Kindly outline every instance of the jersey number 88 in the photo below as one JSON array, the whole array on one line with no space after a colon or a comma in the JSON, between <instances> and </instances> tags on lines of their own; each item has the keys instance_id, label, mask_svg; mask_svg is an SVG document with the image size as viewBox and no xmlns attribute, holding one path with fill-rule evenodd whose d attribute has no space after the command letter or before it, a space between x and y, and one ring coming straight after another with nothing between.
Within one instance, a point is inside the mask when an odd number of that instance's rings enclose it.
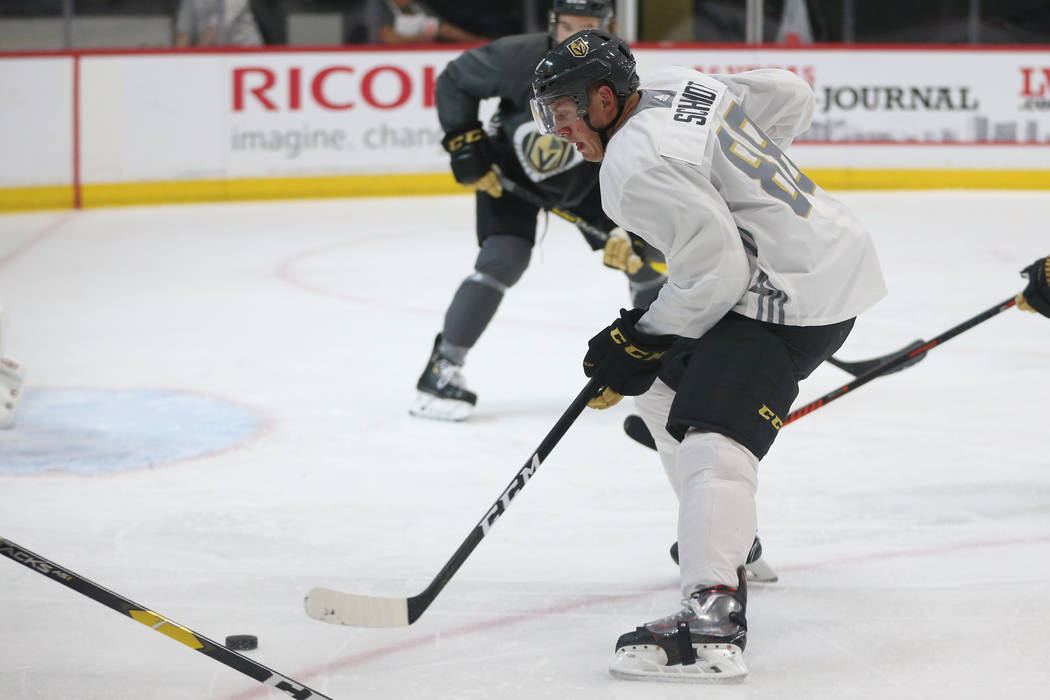
<instances>
[{"instance_id":1,"label":"jersey number 88","mask_svg":"<svg viewBox=\"0 0 1050 700\"><path fill-rule=\"evenodd\" d=\"M765 192L790 206L796 215L806 219L813 207L805 194L813 194L816 184L798 168L750 119L738 103L733 102L724 117L727 126L718 128L717 135L721 149L729 161L750 178L758 181Z\"/></svg>"}]
</instances>

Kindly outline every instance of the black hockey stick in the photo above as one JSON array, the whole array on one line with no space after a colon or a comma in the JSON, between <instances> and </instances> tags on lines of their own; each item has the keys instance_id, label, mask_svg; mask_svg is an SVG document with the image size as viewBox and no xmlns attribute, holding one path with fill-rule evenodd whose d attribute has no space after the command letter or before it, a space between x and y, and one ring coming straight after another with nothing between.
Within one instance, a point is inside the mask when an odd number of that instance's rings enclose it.
<instances>
[{"instance_id":1,"label":"black hockey stick","mask_svg":"<svg viewBox=\"0 0 1050 700\"><path fill-rule=\"evenodd\" d=\"M500 496L477 524L429 585L420 594L405 598L378 597L341 592L325 588L313 588L306 594L305 607L307 614L316 619L335 624L365 627L403 627L413 624L430 605L467 559L516 496L533 476L543 461L583 411L589 400L598 393L599 384L597 379L591 379L566 410Z\"/></svg>"},{"instance_id":2,"label":"black hockey stick","mask_svg":"<svg viewBox=\"0 0 1050 700\"><path fill-rule=\"evenodd\" d=\"M787 425L866 383L878 377L894 373L914 364L922 359L927 351L1013 306L1016 300L1011 298L971 318L941 334L930 341L917 341L906 348L879 358L851 363L842 362L846 371L867 369L856 375L856 381L846 384L791 412L781 425ZM623 427L626 434L635 441L651 449L656 449L654 438L640 416L630 415L625 418ZM830 357L829 361L837 366L841 364Z\"/></svg>"},{"instance_id":3,"label":"black hockey stick","mask_svg":"<svg viewBox=\"0 0 1050 700\"><path fill-rule=\"evenodd\" d=\"M498 178L504 190L518 197L527 203L550 212L577 226L591 242L599 247L603 246L610 236L608 232L588 222L581 217L571 212L552 205L538 194L513 180L500 172Z\"/></svg>"},{"instance_id":4,"label":"black hockey stick","mask_svg":"<svg viewBox=\"0 0 1050 700\"><path fill-rule=\"evenodd\" d=\"M951 328L921 345L898 355L884 364L874 368L856 378L854 382L848 383L789 413L782 423L786 425L879 377L893 372L914 362L916 358L960 334L1014 306L1016 302L1014 296L986 310Z\"/></svg>"},{"instance_id":5,"label":"black hockey stick","mask_svg":"<svg viewBox=\"0 0 1050 700\"><path fill-rule=\"evenodd\" d=\"M827 358L829 363L857 377L883 365L901 355L923 346L927 342L923 340L917 340L905 348L877 357L868 360L852 361L843 361L833 357ZM650 431L640 416L632 414L626 417L622 427L629 438L650 449L656 449L655 441ZM886 373L887 374L898 372L917 363L926 356L924 352L910 358L909 360Z\"/></svg>"},{"instance_id":6,"label":"black hockey stick","mask_svg":"<svg viewBox=\"0 0 1050 700\"><path fill-rule=\"evenodd\" d=\"M919 339L906 347L892 353L867 360L853 361L854 362L840 360L834 357L828 358L827 362L855 376L860 376L893 360L899 355L909 353L913 350L926 344L925 340ZM925 352L911 358L888 373L898 372L917 363L925 357Z\"/></svg>"},{"instance_id":7,"label":"black hockey stick","mask_svg":"<svg viewBox=\"0 0 1050 700\"><path fill-rule=\"evenodd\" d=\"M592 245L603 247L609 238L609 232L591 224L573 212L552 205L535 192L504 175L500 172L498 176L503 189L532 205L550 212L577 226ZM666 275L666 263L650 263L639 256L640 260L662 274Z\"/></svg>"},{"instance_id":8,"label":"black hockey stick","mask_svg":"<svg viewBox=\"0 0 1050 700\"><path fill-rule=\"evenodd\" d=\"M264 684L280 690L298 700L313 698L332 699L249 658L233 651L157 613L115 593L69 570L6 539L0 538L0 553L36 572L135 620L207 656Z\"/></svg>"},{"instance_id":9,"label":"black hockey stick","mask_svg":"<svg viewBox=\"0 0 1050 700\"><path fill-rule=\"evenodd\" d=\"M630 414L624 419L623 428L628 437L645 447L653 450L657 449L654 438L641 416L634 414Z\"/></svg>"}]
</instances>

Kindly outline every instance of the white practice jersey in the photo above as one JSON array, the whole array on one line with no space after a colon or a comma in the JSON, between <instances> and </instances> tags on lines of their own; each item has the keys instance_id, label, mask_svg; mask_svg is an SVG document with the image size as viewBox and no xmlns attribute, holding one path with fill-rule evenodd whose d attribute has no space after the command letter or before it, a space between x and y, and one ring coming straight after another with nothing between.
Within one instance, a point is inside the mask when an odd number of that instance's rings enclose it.
<instances>
[{"instance_id":1,"label":"white practice jersey","mask_svg":"<svg viewBox=\"0 0 1050 700\"><path fill-rule=\"evenodd\" d=\"M810 123L814 101L812 89L792 72L770 69L725 76L709 76L687 68L668 68L653 74L641 83L641 102L610 140L600 172L603 206L610 218L664 253L668 264L668 281L637 326L641 332L699 337L731 310L762 321L795 326L827 325L854 317L886 295L885 284L870 236L848 209L817 186L782 153Z\"/></svg>"}]
</instances>

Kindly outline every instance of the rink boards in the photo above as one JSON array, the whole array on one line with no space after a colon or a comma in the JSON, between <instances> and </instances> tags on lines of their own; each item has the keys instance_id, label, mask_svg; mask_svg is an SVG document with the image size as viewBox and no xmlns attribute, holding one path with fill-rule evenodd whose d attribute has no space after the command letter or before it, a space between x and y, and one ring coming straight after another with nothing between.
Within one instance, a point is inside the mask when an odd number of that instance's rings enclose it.
<instances>
[{"instance_id":1,"label":"rink boards","mask_svg":"<svg viewBox=\"0 0 1050 700\"><path fill-rule=\"evenodd\" d=\"M461 191L449 174L434 105L434 84L443 66L466 47L414 50L369 48L164 51L154 50L0 53L0 90L6 97L0 127L0 210L187 201L444 193ZM818 102L812 125L792 149L792 157L826 188L906 189L952 187L1050 189L1050 61L1045 47L741 47L736 45L642 46L636 49L641 77L664 64L690 65L708 73L733 73L767 66L791 69L812 85ZM482 103L483 117L495 110L494 100Z\"/></svg>"}]
</instances>

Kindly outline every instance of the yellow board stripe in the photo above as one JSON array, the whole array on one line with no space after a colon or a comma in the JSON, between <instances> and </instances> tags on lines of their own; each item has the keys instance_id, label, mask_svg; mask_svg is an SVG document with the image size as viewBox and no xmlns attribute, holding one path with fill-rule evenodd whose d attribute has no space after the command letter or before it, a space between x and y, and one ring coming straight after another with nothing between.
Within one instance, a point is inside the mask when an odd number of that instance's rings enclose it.
<instances>
[{"instance_id":1,"label":"yellow board stripe","mask_svg":"<svg viewBox=\"0 0 1050 700\"><path fill-rule=\"evenodd\" d=\"M87 207L158 203L328 197L364 197L461 193L466 191L449 173L439 174L285 178L132 183L85 185L82 191L83 206Z\"/></svg>"},{"instance_id":2,"label":"yellow board stripe","mask_svg":"<svg viewBox=\"0 0 1050 700\"><path fill-rule=\"evenodd\" d=\"M861 189L884 190L929 189L990 189L1043 190L1050 189L1050 170L918 170L904 169L882 170L852 169L825 169L807 168L805 172L823 188L829 190L854 190Z\"/></svg>"},{"instance_id":3,"label":"yellow board stripe","mask_svg":"<svg viewBox=\"0 0 1050 700\"><path fill-rule=\"evenodd\" d=\"M74 207L74 188L70 185L61 185L59 186L46 186L11 188L0 188L0 211L38 210L47 209L66 209Z\"/></svg>"},{"instance_id":4,"label":"yellow board stripe","mask_svg":"<svg viewBox=\"0 0 1050 700\"><path fill-rule=\"evenodd\" d=\"M339 197L362 197L464 194L470 191L456 183L449 173L369 175L318 177L93 184L84 185L81 194L83 207L93 207L194 202ZM1050 190L1050 170L885 170L811 169L806 173L827 190L986 189ZM75 194L71 185L9 188L0 188L0 211L9 211L72 208Z\"/></svg>"},{"instance_id":5,"label":"yellow board stripe","mask_svg":"<svg viewBox=\"0 0 1050 700\"><path fill-rule=\"evenodd\" d=\"M133 610L128 611L128 615L137 621L168 636L173 639L193 649L198 650L204 646L191 630L180 626L149 610Z\"/></svg>"}]
</instances>

